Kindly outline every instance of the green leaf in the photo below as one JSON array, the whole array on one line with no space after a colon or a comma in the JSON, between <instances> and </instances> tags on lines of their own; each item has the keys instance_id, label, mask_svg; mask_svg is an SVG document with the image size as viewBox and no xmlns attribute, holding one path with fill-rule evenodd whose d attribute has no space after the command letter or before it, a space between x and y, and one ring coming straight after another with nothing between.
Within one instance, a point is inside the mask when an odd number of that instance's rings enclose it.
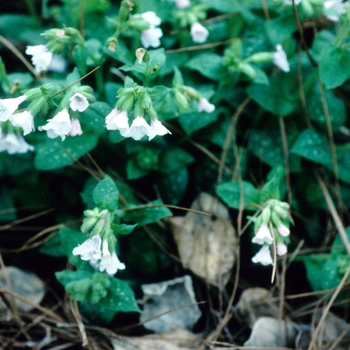
<instances>
[{"instance_id":1,"label":"green leaf","mask_svg":"<svg viewBox=\"0 0 350 350\"><path fill-rule=\"evenodd\" d=\"M336 150L337 156L338 168L338 172L339 178L348 184L350 184L350 159L349 155L350 149L350 144L345 144L347 145L338 146ZM334 166L330 163L325 165L332 171L334 171L333 167Z\"/></svg>"},{"instance_id":2,"label":"green leaf","mask_svg":"<svg viewBox=\"0 0 350 350\"><path fill-rule=\"evenodd\" d=\"M95 178L91 177L86 181L83 191L80 194L84 203L86 204L88 209L94 209L95 207L95 203L92 196L93 191L98 182Z\"/></svg>"},{"instance_id":3,"label":"green leaf","mask_svg":"<svg viewBox=\"0 0 350 350\"><path fill-rule=\"evenodd\" d=\"M327 89L334 88L343 84L350 76L350 72L349 68L350 62L350 53L348 49L340 47L333 45L329 45L323 52L321 59L319 68L321 78Z\"/></svg>"},{"instance_id":4,"label":"green leaf","mask_svg":"<svg viewBox=\"0 0 350 350\"><path fill-rule=\"evenodd\" d=\"M130 50L126 47L124 43L120 41L116 47L116 51L109 51L107 47L103 47L103 52L107 55L120 62L126 65L132 64L134 60L135 59Z\"/></svg>"},{"instance_id":5,"label":"green leaf","mask_svg":"<svg viewBox=\"0 0 350 350\"><path fill-rule=\"evenodd\" d=\"M278 116L284 117L292 113L296 108L297 104L290 96L290 92L286 91L286 81L284 81L278 77L271 77L270 81L270 85L254 84L250 85L247 89L248 95L255 101L264 109Z\"/></svg>"},{"instance_id":6,"label":"green leaf","mask_svg":"<svg viewBox=\"0 0 350 350\"><path fill-rule=\"evenodd\" d=\"M92 279L93 272L82 271L78 270L79 271L66 270L62 270L64 271L56 272L55 274L56 278L65 286L70 283L72 282L84 280L88 280Z\"/></svg>"},{"instance_id":7,"label":"green leaf","mask_svg":"<svg viewBox=\"0 0 350 350\"><path fill-rule=\"evenodd\" d=\"M67 75L66 80L66 84L67 86L74 83L80 79L80 75L78 69L75 67L71 73ZM78 82L77 84L78 86L82 83Z\"/></svg>"},{"instance_id":8,"label":"green leaf","mask_svg":"<svg viewBox=\"0 0 350 350\"><path fill-rule=\"evenodd\" d=\"M229 207L235 209L239 209L240 205L240 181L232 181L230 182L223 183L216 188L216 192L222 201L226 203ZM242 189L242 193L244 200L243 206L246 207L251 203L260 203L260 193L250 182L242 181L241 183Z\"/></svg>"},{"instance_id":9,"label":"green leaf","mask_svg":"<svg viewBox=\"0 0 350 350\"><path fill-rule=\"evenodd\" d=\"M218 114L221 113L221 109L216 109L215 111L211 113L201 112L193 112L182 114L181 115L179 119L179 121L184 131L189 135L190 135L194 132L201 129L210 124L216 121L218 117Z\"/></svg>"},{"instance_id":10,"label":"green leaf","mask_svg":"<svg viewBox=\"0 0 350 350\"><path fill-rule=\"evenodd\" d=\"M52 170L62 168L75 162L79 158L91 150L96 146L98 139L98 135L87 132L80 136L68 137L62 142L60 138L52 139L48 139L43 143L39 144L36 148L36 153L34 161L34 164L37 170Z\"/></svg>"},{"instance_id":11,"label":"green leaf","mask_svg":"<svg viewBox=\"0 0 350 350\"><path fill-rule=\"evenodd\" d=\"M82 113L80 118L82 126L86 128L99 134L102 134L106 132L105 123L105 117L111 112L111 108L106 102L97 101L89 105L89 107Z\"/></svg>"},{"instance_id":12,"label":"green leaf","mask_svg":"<svg viewBox=\"0 0 350 350\"><path fill-rule=\"evenodd\" d=\"M97 184L93 191L93 199L96 205L100 209L106 209L113 213L118 206L118 190L115 184L111 178L107 174L104 179Z\"/></svg>"},{"instance_id":13,"label":"green leaf","mask_svg":"<svg viewBox=\"0 0 350 350\"><path fill-rule=\"evenodd\" d=\"M78 68L81 75L85 75L87 72L87 65L88 51L86 48L79 45L75 45L72 52L72 56L74 61Z\"/></svg>"},{"instance_id":14,"label":"green leaf","mask_svg":"<svg viewBox=\"0 0 350 350\"><path fill-rule=\"evenodd\" d=\"M178 147L174 147L162 153L160 159L158 167L159 171L163 173L167 173L172 172L178 169L183 167L183 166L193 162L194 158L189 153Z\"/></svg>"},{"instance_id":15,"label":"green leaf","mask_svg":"<svg viewBox=\"0 0 350 350\"><path fill-rule=\"evenodd\" d=\"M148 174L150 170L148 169L141 168L138 163L136 158L132 158L127 161L126 171L128 180L132 180L140 178L147 175Z\"/></svg>"},{"instance_id":16,"label":"green leaf","mask_svg":"<svg viewBox=\"0 0 350 350\"><path fill-rule=\"evenodd\" d=\"M88 261L81 260L80 255L73 255L72 250L80 244L81 244L89 238L81 232L74 229L68 228L61 228L59 236L61 241L62 247L71 264L75 266L80 270L88 271L93 271Z\"/></svg>"},{"instance_id":17,"label":"green leaf","mask_svg":"<svg viewBox=\"0 0 350 350\"><path fill-rule=\"evenodd\" d=\"M329 145L327 138L323 135L316 132L316 130L310 128L303 131L293 146L291 152L305 158L317 163L328 165L332 164L332 160Z\"/></svg>"},{"instance_id":18,"label":"green leaf","mask_svg":"<svg viewBox=\"0 0 350 350\"><path fill-rule=\"evenodd\" d=\"M164 86L155 86L151 88L147 88L146 91L152 99L152 101L155 100L159 100L163 101L164 99L171 90L171 89L168 88Z\"/></svg>"},{"instance_id":19,"label":"green leaf","mask_svg":"<svg viewBox=\"0 0 350 350\"><path fill-rule=\"evenodd\" d=\"M214 53L201 53L189 61L186 65L186 67L199 72L204 76L214 80L218 80L222 79L227 76L226 70L223 64L223 60L222 56L220 56Z\"/></svg>"},{"instance_id":20,"label":"green leaf","mask_svg":"<svg viewBox=\"0 0 350 350\"><path fill-rule=\"evenodd\" d=\"M112 230L117 234L123 235L127 235L131 233L135 228L138 224L131 225L123 224L116 224L112 223L111 226Z\"/></svg>"},{"instance_id":21,"label":"green leaf","mask_svg":"<svg viewBox=\"0 0 350 350\"><path fill-rule=\"evenodd\" d=\"M43 254L54 257L62 257L66 256L65 252L62 245L60 235L59 235L55 233L41 246L40 251Z\"/></svg>"},{"instance_id":22,"label":"green leaf","mask_svg":"<svg viewBox=\"0 0 350 350\"><path fill-rule=\"evenodd\" d=\"M272 177L263 187L261 191L261 203L265 203L267 200L272 199L276 199L281 200L280 185L283 178L284 173L284 169L282 166L278 166L274 169L273 169L271 173Z\"/></svg>"},{"instance_id":23,"label":"green leaf","mask_svg":"<svg viewBox=\"0 0 350 350\"><path fill-rule=\"evenodd\" d=\"M136 222L141 226L156 222L163 218L168 216L172 216L172 212L166 207L161 205L164 203L160 200L156 200L148 203L147 205L141 206L130 205L126 207L127 211L125 211L125 214L122 219L126 222Z\"/></svg>"}]
</instances>

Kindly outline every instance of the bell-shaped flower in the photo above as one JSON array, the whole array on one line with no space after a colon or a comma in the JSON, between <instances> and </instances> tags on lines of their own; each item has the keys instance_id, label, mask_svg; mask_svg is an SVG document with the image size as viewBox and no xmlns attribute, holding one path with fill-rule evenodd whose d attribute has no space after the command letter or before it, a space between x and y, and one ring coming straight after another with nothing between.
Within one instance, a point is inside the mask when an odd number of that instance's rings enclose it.
<instances>
[{"instance_id":1,"label":"bell-shaped flower","mask_svg":"<svg viewBox=\"0 0 350 350\"><path fill-rule=\"evenodd\" d=\"M198 112L200 112L204 111L208 113L212 113L215 109L215 105L209 103L207 99L203 97L198 101Z\"/></svg>"},{"instance_id":2,"label":"bell-shaped flower","mask_svg":"<svg viewBox=\"0 0 350 350\"><path fill-rule=\"evenodd\" d=\"M269 265L273 265L273 262L270 250L268 246L263 246L258 252L252 259L252 262L255 263L260 263L265 266Z\"/></svg>"},{"instance_id":3,"label":"bell-shaped flower","mask_svg":"<svg viewBox=\"0 0 350 350\"><path fill-rule=\"evenodd\" d=\"M2 134L1 129L0 130L0 152L8 151L7 152L8 154L25 153L29 151L33 151L34 150L33 146L28 144L21 135L11 134Z\"/></svg>"},{"instance_id":4,"label":"bell-shaped flower","mask_svg":"<svg viewBox=\"0 0 350 350\"><path fill-rule=\"evenodd\" d=\"M290 232L289 228L286 226L282 224L278 226L277 230L280 234L281 236L285 237L289 236Z\"/></svg>"},{"instance_id":5,"label":"bell-shaped flower","mask_svg":"<svg viewBox=\"0 0 350 350\"><path fill-rule=\"evenodd\" d=\"M161 24L161 19L152 11L148 11L142 14L141 15L142 19L148 23L150 27L147 29L142 31L141 36L141 42L144 48L155 47L153 48L160 46L160 39L163 35L161 28L155 28Z\"/></svg>"},{"instance_id":6,"label":"bell-shaped flower","mask_svg":"<svg viewBox=\"0 0 350 350\"><path fill-rule=\"evenodd\" d=\"M147 48L151 47L155 48L160 46L160 39L163 35L162 29L158 28L151 28L146 30L142 31L141 36L141 42L143 47Z\"/></svg>"},{"instance_id":7,"label":"bell-shaped flower","mask_svg":"<svg viewBox=\"0 0 350 350\"><path fill-rule=\"evenodd\" d=\"M252 240L252 242L258 244L262 245L266 243L267 244L272 244L273 240L272 236L269 229L267 225L263 223L259 228L255 234L255 235Z\"/></svg>"},{"instance_id":8,"label":"bell-shaped flower","mask_svg":"<svg viewBox=\"0 0 350 350\"><path fill-rule=\"evenodd\" d=\"M148 23L151 27L155 27L160 25L161 24L161 20L160 17L157 16L155 12L151 11L148 11L141 14L142 19Z\"/></svg>"},{"instance_id":9,"label":"bell-shaped flower","mask_svg":"<svg viewBox=\"0 0 350 350\"><path fill-rule=\"evenodd\" d=\"M48 49L45 45L37 45L33 46L27 46L26 53L27 55L31 55L33 59L31 59L36 71L39 73L47 70L52 60L53 54Z\"/></svg>"},{"instance_id":10,"label":"bell-shaped flower","mask_svg":"<svg viewBox=\"0 0 350 350\"><path fill-rule=\"evenodd\" d=\"M277 254L280 256L282 256L286 254L287 252L287 247L285 243L281 242L277 243Z\"/></svg>"},{"instance_id":11,"label":"bell-shaped flower","mask_svg":"<svg viewBox=\"0 0 350 350\"><path fill-rule=\"evenodd\" d=\"M115 108L106 116L105 121L107 130L119 130L121 135L128 138L129 128L127 112L125 111L119 111L119 110Z\"/></svg>"},{"instance_id":12,"label":"bell-shaped flower","mask_svg":"<svg viewBox=\"0 0 350 350\"><path fill-rule=\"evenodd\" d=\"M0 121L7 121L18 108L18 107L21 103L27 99L27 95L23 95L16 98L0 99Z\"/></svg>"},{"instance_id":13,"label":"bell-shaped flower","mask_svg":"<svg viewBox=\"0 0 350 350\"><path fill-rule=\"evenodd\" d=\"M325 13L327 18L331 21L335 22L339 21L339 17L344 11L344 4L342 0L325 0L323 4L324 10Z\"/></svg>"},{"instance_id":14,"label":"bell-shaped flower","mask_svg":"<svg viewBox=\"0 0 350 350\"><path fill-rule=\"evenodd\" d=\"M285 51L283 50L282 45L278 44L276 46L276 50L273 54L273 63L284 72L289 72L290 70L290 68Z\"/></svg>"},{"instance_id":15,"label":"bell-shaped flower","mask_svg":"<svg viewBox=\"0 0 350 350\"><path fill-rule=\"evenodd\" d=\"M119 270L124 270L125 268L125 264L120 262L115 252L114 251L111 255L107 255L102 257L99 268L100 272L101 271L107 270L106 271L109 275L113 275Z\"/></svg>"},{"instance_id":16,"label":"bell-shaped flower","mask_svg":"<svg viewBox=\"0 0 350 350\"><path fill-rule=\"evenodd\" d=\"M75 93L70 99L70 107L73 111L77 111L82 112L86 110L88 108L89 104L89 103L86 97L80 93Z\"/></svg>"},{"instance_id":17,"label":"bell-shaped flower","mask_svg":"<svg viewBox=\"0 0 350 350\"><path fill-rule=\"evenodd\" d=\"M23 131L23 135L26 135L35 130L34 125L34 116L28 111L24 111L24 112L13 114L10 118L12 125L18 127L22 127Z\"/></svg>"},{"instance_id":18,"label":"bell-shaped flower","mask_svg":"<svg viewBox=\"0 0 350 350\"><path fill-rule=\"evenodd\" d=\"M143 117L139 116L137 116L132 123L129 130L129 134L134 140L138 140L142 139L142 137L146 135L150 137L155 137L154 133L155 133L150 126Z\"/></svg>"},{"instance_id":19,"label":"bell-shaped flower","mask_svg":"<svg viewBox=\"0 0 350 350\"><path fill-rule=\"evenodd\" d=\"M101 258L101 236L99 235L94 235L93 237L86 240L83 244L79 245L73 249L72 253L74 254L72 255L80 255L82 260L99 259Z\"/></svg>"},{"instance_id":20,"label":"bell-shaped flower","mask_svg":"<svg viewBox=\"0 0 350 350\"><path fill-rule=\"evenodd\" d=\"M200 23L196 22L191 25L190 33L192 38L192 41L196 43L204 43L207 39L209 35L209 31L203 26Z\"/></svg>"},{"instance_id":21,"label":"bell-shaped flower","mask_svg":"<svg viewBox=\"0 0 350 350\"><path fill-rule=\"evenodd\" d=\"M68 134L69 136L70 130L71 132L72 126L70 116L67 109L66 108L58 112L56 116L51 119L49 119L47 124L41 127L40 130L46 130L48 135L48 137L53 138L60 136L62 140L63 141Z\"/></svg>"},{"instance_id":22,"label":"bell-shaped flower","mask_svg":"<svg viewBox=\"0 0 350 350\"><path fill-rule=\"evenodd\" d=\"M175 5L176 3L177 8L182 9L189 7L191 3L190 4L190 0L175 0Z\"/></svg>"},{"instance_id":23,"label":"bell-shaped flower","mask_svg":"<svg viewBox=\"0 0 350 350\"><path fill-rule=\"evenodd\" d=\"M82 135L83 133L79 119L73 118L71 120L71 125L72 127L69 133L69 136L73 137L78 135Z\"/></svg>"},{"instance_id":24,"label":"bell-shaped flower","mask_svg":"<svg viewBox=\"0 0 350 350\"><path fill-rule=\"evenodd\" d=\"M153 119L155 120L152 120L150 125L151 129L151 130L147 136L149 137L149 140L153 139L156 135L163 136L166 134L171 134L171 132L165 127L162 124L158 119ZM153 136L152 132L153 130L154 134Z\"/></svg>"}]
</instances>

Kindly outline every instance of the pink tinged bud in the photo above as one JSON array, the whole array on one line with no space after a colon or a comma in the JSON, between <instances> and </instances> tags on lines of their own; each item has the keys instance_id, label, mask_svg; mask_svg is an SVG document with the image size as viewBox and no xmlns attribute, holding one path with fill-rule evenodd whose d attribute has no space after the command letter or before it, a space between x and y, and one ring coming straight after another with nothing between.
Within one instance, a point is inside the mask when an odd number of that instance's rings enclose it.
<instances>
[{"instance_id":1,"label":"pink tinged bud","mask_svg":"<svg viewBox=\"0 0 350 350\"><path fill-rule=\"evenodd\" d=\"M70 99L70 107L73 111L77 111L82 112L86 110L88 108L89 104L89 103L86 97L80 93L75 93Z\"/></svg>"},{"instance_id":2,"label":"pink tinged bud","mask_svg":"<svg viewBox=\"0 0 350 350\"><path fill-rule=\"evenodd\" d=\"M198 43L204 43L207 39L209 35L209 31L203 26L199 23L198 22L191 25L190 33L193 41L193 42Z\"/></svg>"},{"instance_id":3,"label":"pink tinged bud","mask_svg":"<svg viewBox=\"0 0 350 350\"><path fill-rule=\"evenodd\" d=\"M273 54L273 63L284 72L289 72L290 70L290 68L285 51L283 50L282 45L278 44L277 46L276 44L276 50Z\"/></svg>"},{"instance_id":4,"label":"pink tinged bud","mask_svg":"<svg viewBox=\"0 0 350 350\"><path fill-rule=\"evenodd\" d=\"M0 121L7 121L18 108L18 107L21 103L27 99L27 95L23 95L16 98L2 99L0 99Z\"/></svg>"},{"instance_id":5,"label":"pink tinged bud","mask_svg":"<svg viewBox=\"0 0 350 350\"><path fill-rule=\"evenodd\" d=\"M198 112L200 112L204 111L208 113L211 113L215 110L215 106L214 105L209 103L208 100L203 97L199 99L198 106Z\"/></svg>"},{"instance_id":6,"label":"pink tinged bud","mask_svg":"<svg viewBox=\"0 0 350 350\"><path fill-rule=\"evenodd\" d=\"M26 135L35 130L34 127L34 117L29 111L25 111L20 113L15 114L10 117L10 120L13 126L18 127L22 127L23 131L23 135Z\"/></svg>"},{"instance_id":7,"label":"pink tinged bud","mask_svg":"<svg viewBox=\"0 0 350 350\"><path fill-rule=\"evenodd\" d=\"M280 256L282 256L286 254L287 252L287 248L286 244L285 244L281 242L277 244L277 254Z\"/></svg>"},{"instance_id":8,"label":"pink tinged bud","mask_svg":"<svg viewBox=\"0 0 350 350\"><path fill-rule=\"evenodd\" d=\"M265 266L269 265L273 265L273 262L270 250L268 246L263 246L256 255L252 258L252 262L255 263L260 263Z\"/></svg>"},{"instance_id":9,"label":"pink tinged bud","mask_svg":"<svg viewBox=\"0 0 350 350\"><path fill-rule=\"evenodd\" d=\"M156 120L152 120L151 124L151 128L154 132L155 133L153 137L151 137L151 133L148 135L150 140L157 135L162 136L163 136L166 134L171 134L171 132L165 127L162 124L158 119L154 119Z\"/></svg>"},{"instance_id":10,"label":"pink tinged bud","mask_svg":"<svg viewBox=\"0 0 350 350\"><path fill-rule=\"evenodd\" d=\"M48 137L52 138L57 137L54 135L57 135L61 137L62 141L64 140L66 136L71 132L72 126L69 114L67 109L66 108L58 112L56 116L51 119L49 119L47 124L41 127L39 130L46 130L48 133Z\"/></svg>"},{"instance_id":11,"label":"pink tinged bud","mask_svg":"<svg viewBox=\"0 0 350 350\"><path fill-rule=\"evenodd\" d=\"M144 118L137 116L134 120L129 130L130 136L131 137L135 140L139 140L146 135L152 138L156 135L155 134Z\"/></svg>"},{"instance_id":12,"label":"pink tinged bud","mask_svg":"<svg viewBox=\"0 0 350 350\"><path fill-rule=\"evenodd\" d=\"M272 244L273 240L272 236L268 227L266 224L262 224L257 231L255 235L252 240L252 242L258 244L262 245L266 243L267 244Z\"/></svg>"},{"instance_id":13,"label":"pink tinged bud","mask_svg":"<svg viewBox=\"0 0 350 350\"><path fill-rule=\"evenodd\" d=\"M73 118L72 117L71 122L72 127L70 133L69 131L69 136L73 137L78 135L82 135L83 133L82 128L81 130L81 125L79 121L79 119Z\"/></svg>"},{"instance_id":14,"label":"pink tinged bud","mask_svg":"<svg viewBox=\"0 0 350 350\"><path fill-rule=\"evenodd\" d=\"M190 6L190 0L175 0L175 5L176 3L177 8L182 9L186 8Z\"/></svg>"},{"instance_id":15,"label":"pink tinged bud","mask_svg":"<svg viewBox=\"0 0 350 350\"><path fill-rule=\"evenodd\" d=\"M39 73L42 71L46 71L48 68L52 60L52 54L45 45L38 45L34 46L27 46L26 53L27 55L31 55L32 57L32 62L35 67L35 70Z\"/></svg>"},{"instance_id":16,"label":"pink tinged bud","mask_svg":"<svg viewBox=\"0 0 350 350\"><path fill-rule=\"evenodd\" d=\"M106 116L105 121L106 126L107 130L119 130L122 136L125 137L130 137L129 130L128 118L127 113L126 111L118 111L117 109L113 109L110 113L110 114Z\"/></svg>"},{"instance_id":17,"label":"pink tinged bud","mask_svg":"<svg viewBox=\"0 0 350 350\"><path fill-rule=\"evenodd\" d=\"M282 224L282 225L279 226L278 229L277 229L281 236L285 237L289 236L290 232L289 228L286 226Z\"/></svg>"},{"instance_id":18,"label":"pink tinged bud","mask_svg":"<svg viewBox=\"0 0 350 350\"><path fill-rule=\"evenodd\" d=\"M21 154L26 153L29 151L33 151L34 147L26 142L22 136L13 134L2 134L0 128L0 152L8 151L6 152L9 154L17 154L17 153Z\"/></svg>"},{"instance_id":19,"label":"pink tinged bud","mask_svg":"<svg viewBox=\"0 0 350 350\"><path fill-rule=\"evenodd\" d=\"M96 235L91 238L87 240L82 244L77 247L76 247L72 250L73 255L80 255L82 260L99 259L101 256L101 249L100 251L101 243L101 237L98 235Z\"/></svg>"}]
</instances>

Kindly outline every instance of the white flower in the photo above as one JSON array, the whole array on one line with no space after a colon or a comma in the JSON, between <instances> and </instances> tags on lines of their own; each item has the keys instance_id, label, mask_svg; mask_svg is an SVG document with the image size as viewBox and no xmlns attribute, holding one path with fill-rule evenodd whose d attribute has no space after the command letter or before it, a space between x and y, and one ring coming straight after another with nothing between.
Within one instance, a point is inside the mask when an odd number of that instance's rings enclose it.
<instances>
[{"instance_id":1,"label":"white flower","mask_svg":"<svg viewBox=\"0 0 350 350\"><path fill-rule=\"evenodd\" d=\"M161 20L153 11L149 11L142 14L141 15L142 19L147 22L150 26L150 28L143 31L142 30L141 36L141 40L143 47L147 48L150 47L155 47L153 48L160 46L160 39L163 35L161 28L155 28L161 24Z\"/></svg>"},{"instance_id":2,"label":"white flower","mask_svg":"<svg viewBox=\"0 0 350 350\"><path fill-rule=\"evenodd\" d=\"M207 40L209 33L209 31L203 26L200 23L196 22L191 25L190 33L192 38L193 42L198 43L203 43Z\"/></svg>"},{"instance_id":3,"label":"white flower","mask_svg":"<svg viewBox=\"0 0 350 350\"><path fill-rule=\"evenodd\" d=\"M25 111L20 113L14 114L10 117L10 120L13 126L20 127L22 127L23 131L23 135L26 135L35 130L34 127L34 117L29 111Z\"/></svg>"},{"instance_id":4,"label":"white flower","mask_svg":"<svg viewBox=\"0 0 350 350\"><path fill-rule=\"evenodd\" d=\"M273 261L272 259L270 250L268 246L263 246L256 255L252 258L252 262L255 263L260 263L265 266L269 265L273 265Z\"/></svg>"},{"instance_id":5,"label":"white flower","mask_svg":"<svg viewBox=\"0 0 350 350\"><path fill-rule=\"evenodd\" d=\"M137 116L134 120L130 127L128 135L134 139L134 140L138 140L142 139L142 137L146 135L152 138L155 133L152 129L148 124L145 119L139 116Z\"/></svg>"},{"instance_id":6,"label":"white flower","mask_svg":"<svg viewBox=\"0 0 350 350\"><path fill-rule=\"evenodd\" d=\"M150 126L151 128L154 133L154 136L150 131L148 135L149 136L149 140L153 139L156 135L162 136L168 133L168 134L172 134L171 133L166 127L165 128L162 124L158 119L154 119L153 121L152 119Z\"/></svg>"},{"instance_id":7,"label":"white flower","mask_svg":"<svg viewBox=\"0 0 350 350\"><path fill-rule=\"evenodd\" d=\"M73 137L78 135L82 135L83 133L83 131L82 131L79 119L73 118L72 117L71 122L72 127L69 133L69 136Z\"/></svg>"},{"instance_id":8,"label":"white flower","mask_svg":"<svg viewBox=\"0 0 350 350\"><path fill-rule=\"evenodd\" d=\"M99 269L101 271L107 270L106 271L109 275L113 275L119 270L121 270L125 269L125 264L120 262L115 252L113 252L112 255L106 255L102 257Z\"/></svg>"},{"instance_id":9,"label":"white flower","mask_svg":"<svg viewBox=\"0 0 350 350\"><path fill-rule=\"evenodd\" d=\"M277 228L277 229L281 236L285 237L289 236L290 232L289 228L286 226L282 224Z\"/></svg>"},{"instance_id":10,"label":"white flower","mask_svg":"<svg viewBox=\"0 0 350 350\"><path fill-rule=\"evenodd\" d=\"M273 240L272 236L268 227L266 224L262 224L259 228L255 234L255 235L252 240L253 243L261 244L261 245L265 243L270 244L268 245L272 244Z\"/></svg>"},{"instance_id":11,"label":"white flower","mask_svg":"<svg viewBox=\"0 0 350 350\"><path fill-rule=\"evenodd\" d=\"M48 68L52 60L52 54L45 45L37 45L33 46L27 46L25 53L32 56L32 62L35 67L35 70L39 73L42 71L46 71Z\"/></svg>"},{"instance_id":12,"label":"white flower","mask_svg":"<svg viewBox=\"0 0 350 350\"><path fill-rule=\"evenodd\" d=\"M329 20L335 22L339 21L339 17L344 11L344 2L343 4L342 0L326 0L323 4L325 10L326 16Z\"/></svg>"},{"instance_id":13,"label":"white flower","mask_svg":"<svg viewBox=\"0 0 350 350\"><path fill-rule=\"evenodd\" d=\"M282 45L278 44L276 46L276 50L273 54L273 63L283 71L285 72L289 72L290 70L290 68L285 51L283 50Z\"/></svg>"},{"instance_id":14,"label":"white flower","mask_svg":"<svg viewBox=\"0 0 350 350\"><path fill-rule=\"evenodd\" d=\"M293 4L292 0L284 0L285 5L291 5ZM302 1L303 0L295 0L294 2L296 6L300 4Z\"/></svg>"},{"instance_id":15,"label":"white flower","mask_svg":"<svg viewBox=\"0 0 350 350\"><path fill-rule=\"evenodd\" d=\"M62 141L64 140L66 136L71 132L72 126L69 114L67 109L66 108L58 112L56 116L51 119L49 119L47 124L41 127L40 130L46 130L48 135L48 137L53 138L59 136L61 137Z\"/></svg>"},{"instance_id":16,"label":"white flower","mask_svg":"<svg viewBox=\"0 0 350 350\"><path fill-rule=\"evenodd\" d=\"M61 55L57 55L53 54L52 59L47 69L48 70L54 72L60 73L64 73L66 70L67 66L67 62L65 58Z\"/></svg>"},{"instance_id":17,"label":"white flower","mask_svg":"<svg viewBox=\"0 0 350 350\"><path fill-rule=\"evenodd\" d=\"M200 112L204 111L208 113L212 113L215 109L215 105L209 103L207 99L203 97L198 101L198 112Z\"/></svg>"},{"instance_id":18,"label":"white flower","mask_svg":"<svg viewBox=\"0 0 350 350\"><path fill-rule=\"evenodd\" d=\"M160 39L163 35L163 33L161 29L159 28L152 28L142 31L141 36L141 40L143 47L147 48L151 47L155 48L160 46Z\"/></svg>"},{"instance_id":19,"label":"white flower","mask_svg":"<svg viewBox=\"0 0 350 350\"><path fill-rule=\"evenodd\" d=\"M73 255L81 255L81 260L100 259L101 257L101 239L100 235L96 235L91 238L86 240L83 244L79 245L72 250Z\"/></svg>"},{"instance_id":20,"label":"white flower","mask_svg":"<svg viewBox=\"0 0 350 350\"><path fill-rule=\"evenodd\" d=\"M125 111L119 111L119 110L115 108L106 116L105 121L107 130L119 130L121 135L125 137L131 136L129 134L129 128L127 112Z\"/></svg>"},{"instance_id":21,"label":"white flower","mask_svg":"<svg viewBox=\"0 0 350 350\"><path fill-rule=\"evenodd\" d=\"M190 6L190 0L175 0L175 5L176 3L177 8L182 9L186 8Z\"/></svg>"},{"instance_id":22,"label":"white flower","mask_svg":"<svg viewBox=\"0 0 350 350\"><path fill-rule=\"evenodd\" d=\"M160 25L161 23L161 19L157 16L155 12L151 11L147 11L147 12L141 14L142 19L148 23L149 23L152 29L153 26L153 28Z\"/></svg>"},{"instance_id":23,"label":"white flower","mask_svg":"<svg viewBox=\"0 0 350 350\"><path fill-rule=\"evenodd\" d=\"M77 111L82 112L86 110L88 108L89 104L89 103L86 97L80 93L75 93L70 99L70 107L73 111Z\"/></svg>"},{"instance_id":24,"label":"white flower","mask_svg":"<svg viewBox=\"0 0 350 350\"><path fill-rule=\"evenodd\" d=\"M22 136L13 134L2 134L0 128L0 152L8 151L6 152L9 154L22 153L26 153L29 151L33 151L34 147L26 142Z\"/></svg>"},{"instance_id":25,"label":"white flower","mask_svg":"<svg viewBox=\"0 0 350 350\"><path fill-rule=\"evenodd\" d=\"M285 244L281 242L277 244L277 254L280 256L282 256L286 254L287 252L287 248L286 244Z\"/></svg>"},{"instance_id":26,"label":"white flower","mask_svg":"<svg viewBox=\"0 0 350 350\"><path fill-rule=\"evenodd\" d=\"M0 121L7 121L18 108L18 107L23 101L27 99L27 95L23 95L16 98L0 99Z\"/></svg>"}]
</instances>

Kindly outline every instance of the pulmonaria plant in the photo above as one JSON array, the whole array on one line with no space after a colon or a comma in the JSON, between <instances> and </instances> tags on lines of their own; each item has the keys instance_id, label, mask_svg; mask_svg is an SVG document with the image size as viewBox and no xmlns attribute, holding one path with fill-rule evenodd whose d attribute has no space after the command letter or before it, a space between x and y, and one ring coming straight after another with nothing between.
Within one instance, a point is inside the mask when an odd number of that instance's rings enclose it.
<instances>
[{"instance_id":1,"label":"pulmonaria plant","mask_svg":"<svg viewBox=\"0 0 350 350\"><path fill-rule=\"evenodd\" d=\"M152 11L147 11L149 12L142 13L141 16L143 20L149 24L149 28L142 31L141 36L141 41L142 45L146 48L152 47L155 48L160 46L160 39L163 35L162 29L158 27L161 23L161 19Z\"/></svg>"},{"instance_id":2,"label":"pulmonaria plant","mask_svg":"<svg viewBox=\"0 0 350 350\"><path fill-rule=\"evenodd\" d=\"M205 43L209 35L209 31L202 25L200 23L196 22L191 25L190 33L193 41L195 43Z\"/></svg>"},{"instance_id":3,"label":"pulmonaria plant","mask_svg":"<svg viewBox=\"0 0 350 350\"><path fill-rule=\"evenodd\" d=\"M255 231L252 243L258 244L262 246L256 255L251 259L255 263L260 263L263 265L273 265L273 260L271 254L271 248L275 246L277 255L282 256L287 253L287 245L289 242L289 237L290 233L289 226L290 217L288 211L289 207L288 203L275 200L271 200L266 203L264 208L259 216L253 219L255 225Z\"/></svg>"},{"instance_id":4,"label":"pulmonaria plant","mask_svg":"<svg viewBox=\"0 0 350 350\"><path fill-rule=\"evenodd\" d=\"M36 71L39 73L47 70L52 60L53 56L53 55L45 45L37 45L33 46L27 46L26 53L27 55L31 55L32 57L31 59Z\"/></svg>"}]
</instances>

